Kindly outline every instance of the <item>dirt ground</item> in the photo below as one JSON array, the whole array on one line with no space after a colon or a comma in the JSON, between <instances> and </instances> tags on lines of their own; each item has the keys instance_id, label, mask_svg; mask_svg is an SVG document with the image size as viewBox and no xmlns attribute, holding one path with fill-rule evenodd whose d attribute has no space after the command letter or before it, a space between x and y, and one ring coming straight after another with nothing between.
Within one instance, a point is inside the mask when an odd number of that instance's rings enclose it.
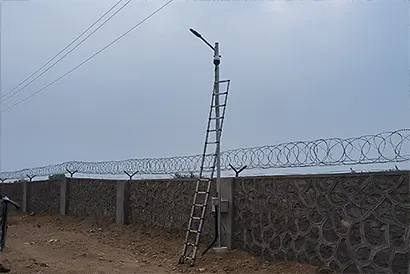
<instances>
[{"instance_id":1,"label":"dirt ground","mask_svg":"<svg viewBox=\"0 0 410 274\"><path fill-rule=\"evenodd\" d=\"M287 262L274 265L266 264L244 253L235 251L222 255L217 255L210 251L202 258L198 258L196 266L192 267L177 264L183 241L181 237L158 230L148 230L134 226L119 227L113 224L106 225L87 219L54 216L47 214L11 214L7 242L7 248L0 258L4 265L12 269L11 273L59 273L63 274L74 273L108 273L112 274L117 273L282 273L317 273L318 269L313 266L296 264Z\"/></svg>"}]
</instances>

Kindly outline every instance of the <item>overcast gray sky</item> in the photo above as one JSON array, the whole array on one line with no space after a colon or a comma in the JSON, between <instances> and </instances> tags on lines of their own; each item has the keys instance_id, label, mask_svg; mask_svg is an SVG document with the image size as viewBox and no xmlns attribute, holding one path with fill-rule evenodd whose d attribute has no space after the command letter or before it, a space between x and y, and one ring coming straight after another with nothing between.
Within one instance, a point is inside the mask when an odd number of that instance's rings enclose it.
<instances>
[{"instance_id":1,"label":"overcast gray sky","mask_svg":"<svg viewBox=\"0 0 410 274\"><path fill-rule=\"evenodd\" d=\"M222 55L221 77L232 81L223 137L222 150L290 141L332 137L349 137L409 127L409 13L407 0L371 1L176 1L101 54L59 82L23 103L2 114L1 145L2 171L59 163L71 160L96 161L198 154L202 150L213 78L212 51L187 30L192 27L202 33L210 42L219 41ZM51 58L114 4L116 0L30 0L26 2L2 2L2 95L7 92ZM3 109L35 92L107 44L165 2L160 0L146 1L135 0L63 61L13 98L1 105Z\"/></svg>"}]
</instances>

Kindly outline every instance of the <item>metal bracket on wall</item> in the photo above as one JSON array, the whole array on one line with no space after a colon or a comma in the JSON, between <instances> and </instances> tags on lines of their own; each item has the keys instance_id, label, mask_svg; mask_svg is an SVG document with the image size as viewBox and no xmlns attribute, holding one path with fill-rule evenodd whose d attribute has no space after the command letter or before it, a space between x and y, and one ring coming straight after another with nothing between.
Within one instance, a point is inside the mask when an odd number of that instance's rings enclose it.
<instances>
[{"instance_id":1,"label":"metal bracket on wall","mask_svg":"<svg viewBox=\"0 0 410 274\"><path fill-rule=\"evenodd\" d=\"M28 176L30 183L33 179L34 177L35 179L36 175L31 175L33 176L27 175L27 178Z\"/></svg>"},{"instance_id":2,"label":"metal bracket on wall","mask_svg":"<svg viewBox=\"0 0 410 274\"><path fill-rule=\"evenodd\" d=\"M235 176L236 178L240 176L239 175L243 170L247 168L247 165L246 165L242 167L238 170L233 166L230 164L229 165L234 172L235 172Z\"/></svg>"},{"instance_id":3,"label":"metal bracket on wall","mask_svg":"<svg viewBox=\"0 0 410 274\"><path fill-rule=\"evenodd\" d=\"M126 171L124 171L125 174L129 176L129 180L131 181L134 176L139 172L137 171L133 172L135 173L130 173Z\"/></svg>"},{"instance_id":4,"label":"metal bracket on wall","mask_svg":"<svg viewBox=\"0 0 410 274\"><path fill-rule=\"evenodd\" d=\"M71 178L73 178L73 175L78 172L77 170L73 171L70 171L67 167L66 170L70 175Z\"/></svg>"}]
</instances>

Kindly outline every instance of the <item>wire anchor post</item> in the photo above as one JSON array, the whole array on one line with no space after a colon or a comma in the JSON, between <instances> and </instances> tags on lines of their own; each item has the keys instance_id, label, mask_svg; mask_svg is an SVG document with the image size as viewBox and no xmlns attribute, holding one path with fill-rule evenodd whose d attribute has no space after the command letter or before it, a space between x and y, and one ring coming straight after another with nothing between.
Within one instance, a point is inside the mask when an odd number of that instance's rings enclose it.
<instances>
[{"instance_id":1,"label":"wire anchor post","mask_svg":"<svg viewBox=\"0 0 410 274\"><path fill-rule=\"evenodd\" d=\"M123 172L128 176L129 176L129 180L131 181L134 176L139 172L137 171L133 172L135 173L130 173L126 171Z\"/></svg>"},{"instance_id":2,"label":"wire anchor post","mask_svg":"<svg viewBox=\"0 0 410 274\"><path fill-rule=\"evenodd\" d=\"M247 168L247 165L242 166L238 171L233 165L229 164L229 165L231 168L235 173L235 178L239 177L239 175L243 170Z\"/></svg>"},{"instance_id":3,"label":"wire anchor post","mask_svg":"<svg viewBox=\"0 0 410 274\"><path fill-rule=\"evenodd\" d=\"M78 172L78 170L72 171L70 171L67 167L66 170L70 175L70 178L73 178L73 175Z\"/></svg>"},{"instance_id":4,"label":"wire anchor post","mask_svg":"<svg viewBox=\"0 0 410 274\"><path fill-rule=\"evenodd\" d=\"M30 182L32 182L33 178L37 177L35 176L37 175L30 175L32 176L28 175L26 176L28 177Z\"/></svg>"}]
</instances>

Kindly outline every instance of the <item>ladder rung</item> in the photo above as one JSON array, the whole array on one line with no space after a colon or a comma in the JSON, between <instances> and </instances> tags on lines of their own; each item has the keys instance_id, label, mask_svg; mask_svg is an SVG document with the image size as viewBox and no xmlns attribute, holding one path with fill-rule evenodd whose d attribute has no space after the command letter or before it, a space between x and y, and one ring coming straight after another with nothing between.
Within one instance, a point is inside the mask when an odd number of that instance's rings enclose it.
<instances>
[{"instance_id":1,"label":"ladder rung","mask_svg":"<svg viewBox=\"0 0 410 274\"><path fill-rule=\"evenodd\" d=\"M196 247L194 246L197 246L193 243L184 243L188 246Z\"/></svg>"},{"instance_id":2,"label":"ladder rung","mask_svg":"<svg viewBox=\"0 0 410 274\"><path fill-rule=\"evenodd\" d=\"M189 232L194 233L201 233L197 230L193 229L188 229Z\"/></svg>"},{"instance_id":3,"label":"ladder rung","mask_svg":"<svg viewBox=\"0 0 410 274\"><path fill-rule=\"evenodd\" d=\"M218 80L220 81L216 81L216 83L226 83L231 81L229 80Z\"/></svg>"},{"instance_id":4,"label":"ladder rung","mask_svg":"<svg viewBox=\"0 0 410 274\"><path fill-rule=\"evenodd\" d=\"M197 191L197 194L206 194L210 192L204 191Z\"/></svg>"},{"instance_id":5,"label":"ladder rung","mask_svg":"<svg viewBox=\"0 0 410 274\"><path fill-rule=\"evenodd\" d=\"M206 142L206 144L217 144L220 142L216 141L210 141Z\"/></svg>"},{"instance_id":6,"label":"ladder rung","mask_svg":"<svg viewBox=\"0 0 410 274\"><path fill-rule=\"evenodd\" d=\"M227 92L221 92L219 93L213 93L214 96L219 95L225 95L229 93Z\"/></svg>"},{"instance_id":7,"label":"ladder rung","mask_svg":"<svg viewBox=\"0 0 410 274\"><path fill-rule=\"evenodd\" d=\"M220 105L212 105L211 107L215 108L218 107L225 107L226 105L227 104L224 104Z\"/></svg>"},{"instance_id":8,"label":"ladder rung","mask_svg":"<svg viewBox=\"0 0 410 274\"><path fill-rule=\"evenodd\" d=\"M214 153L211 153L207 154L202 154L203 157L215 156L218 154ZM205 179L201 179L201 181L203 180ZM210 180L208 179L207 179L208 181Z\"/></svg>"},{"instance_id":9,"label":"ladder rung","mask_svg":"<svg viewBox=\"0 0 410 274\"><path fill-rule=\"evenodd\" d=\"M200 178L199 181L204 182L208 182L211 180L208 178ZM212 154L208 156L214 155Z\"/></svg>"},{"instance_id":10,"label":"ladder rung","mask_svg":"<svg viewBox=\"0 0 410 274\"><path fill-rule=\"evenodd\" d=\"M210 132L214 132L219 131L216 129L209 129L206 131ZM219 129L220 132L222 130L220 129Z\"/></svg>"},{"instance_id":11,"label":"ladder rung","mask_svg":"<svg viewBox=\"0 0 410 274\"><path fill-rule=\"evenodd\" d=\"M195 216L191 217L193 220L201 220L203 218L199 217L193 217Z\"/></svg>"},{"instance_id":12,"label":"ladder rung","mask_svg":"<svg viewBox=\"0 0 410 274\"><path fill-rule=\"evenodd\" d=\"M195 260L195 259L189 256L187 256L186 255L185 260L191 260L191 261Z\"/></svg>"},{"instance_id":13,"label":"ladder rung","mask_svg":"<svg viewBox=\"0 0 410 274\"><path fill-rule=\"evenodd\" d=\"M203 207L206 205L204 204L193 204L193 206L199 207Z\"/></svg>"},{"instance_id":14,"label":"ladder rung","mask_svg":"<svg viewBox=\"0 0 410 274\"><path fill-rule=\"evenodd\" d=\"M225 118L222 116L220 117L212 117L208 118L211 120L216 120Z\"/></svg>"}]
</instances>

